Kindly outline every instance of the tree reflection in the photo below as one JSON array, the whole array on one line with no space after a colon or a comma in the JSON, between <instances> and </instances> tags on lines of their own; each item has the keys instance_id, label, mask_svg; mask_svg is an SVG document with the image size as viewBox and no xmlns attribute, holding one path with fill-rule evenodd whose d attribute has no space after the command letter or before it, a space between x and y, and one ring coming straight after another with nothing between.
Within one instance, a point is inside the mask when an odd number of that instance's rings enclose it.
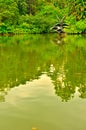
<instances>
[{"instance_id":1,"label":"tree reflection","mask_svg":"<svg viewBox=\"0 0 86 130\"><path fill-rule=\"evenodd\" d=\"M27 80L28 81L32 81L35 79L39 79L40 75L44 72L46 72L49 77L51 77L52 82L53 82L56 95L61 97L62 101L67 101L74 97L74 95L77 86L79 89L81 99L82 98L86 98L86 63L85 58L86 60L86 54L85 37L79 36L68 36L62 37L57 36L57 34L50 35L32 35L26 36L28 35L23 36L5 37L1 37L0 50L0 101L4 101L4 97L7 93L12 87L18 86L21 84L25 84ZM58 40L59 42L61 44L58 44Z\"/></svg>"}]
</instances>

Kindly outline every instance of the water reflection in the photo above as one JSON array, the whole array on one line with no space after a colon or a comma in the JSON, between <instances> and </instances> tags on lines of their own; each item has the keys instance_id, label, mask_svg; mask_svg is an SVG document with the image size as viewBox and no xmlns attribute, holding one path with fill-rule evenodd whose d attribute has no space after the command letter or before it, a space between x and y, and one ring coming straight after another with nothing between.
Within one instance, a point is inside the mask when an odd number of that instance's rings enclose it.
<instances>
[{"instance_id":1,"label":"water reflection","mask_svg":"<svg viewBox=\"0 0 86 130\"><path fill-rule=\"evenodd\" d=\"M52 38L52 39L54 43L54 44L59 45L64 45L65 43L64 38L67 36L64 32L63 34L59 34L56 36Z\"/></svg>"},{"instance_id":2,"label":"water reflection","mask_svg":"<svg viewBox=\"0 0 86 130\"><path fill-rule=\"evenodd\" d=\"M47 96L51 96L52 94L54 97L54 90L52 86L52 84L50 79L51 78L46 75L46 74L42 74L38 80L36 79L32 81L34 82L29 81L29 82L27 81L25 85L19 85L19 87L15 86L15 88L12 88L5 97L6 102L7 102L13 105L16 105L16 101L17 102L22 99L28 99L33 102L33 101L37 101L42 99L43 98Z\"/></svg>"},{"instance_id":3,"label":"water reflection","mask_svg":"<svg viewBox=\"0 0 86 130\"><path fill-rule=\"evenodd\" d=\"M32 81L35 79L39 79L42 74L45 73L51 80L54 86L54 90L56 95L61 97L62 101L67 101L73 98L76 92L80 93L79 94L79 97L84 98L86 98L86 48L85 44L86 38L83 36L72 36L58 37L57 34L51 34L47 35L31 35L8 37L0 37L1 40L0 45L0 101L5 101L5 95L7 95L10 89L21 84L26 84L26 81Z\"/></svg>"}]
</instances>

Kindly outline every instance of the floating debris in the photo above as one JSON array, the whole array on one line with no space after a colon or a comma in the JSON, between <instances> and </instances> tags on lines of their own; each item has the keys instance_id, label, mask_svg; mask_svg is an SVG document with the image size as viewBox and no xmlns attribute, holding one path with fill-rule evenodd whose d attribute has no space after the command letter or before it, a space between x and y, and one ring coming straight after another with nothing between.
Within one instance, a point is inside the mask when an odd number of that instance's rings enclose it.
<instances>
[{"instance_id":1,"label":"floating debris","mask_svg":"<svg viewBox=\"0 0 86 130\"><path fill-rule=\"evenodd\" d=\"M37 128L33 127L32 130L37 130Z\"/></svg>"}]
</instances>

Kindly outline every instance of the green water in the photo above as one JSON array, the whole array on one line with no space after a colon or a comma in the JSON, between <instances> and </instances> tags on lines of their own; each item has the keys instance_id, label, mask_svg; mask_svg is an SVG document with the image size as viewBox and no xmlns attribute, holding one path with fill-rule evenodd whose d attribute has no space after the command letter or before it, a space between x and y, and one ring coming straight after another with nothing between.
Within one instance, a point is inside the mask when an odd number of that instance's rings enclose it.
<instances>
[{"instance_id":1,"label":"green water","mask_svg":"<svg viewBox=\"0 0 86 130\"><path fill-rule=\"evenodd\" d=\"M46 34L44 35L27 35L5 36L0 36L0 130L31 130L34 126L38 130L86 130L86 36L77 35L73 36L69 35L62 38L56 35L58 34Z\"/></svg>"}]
</instances>

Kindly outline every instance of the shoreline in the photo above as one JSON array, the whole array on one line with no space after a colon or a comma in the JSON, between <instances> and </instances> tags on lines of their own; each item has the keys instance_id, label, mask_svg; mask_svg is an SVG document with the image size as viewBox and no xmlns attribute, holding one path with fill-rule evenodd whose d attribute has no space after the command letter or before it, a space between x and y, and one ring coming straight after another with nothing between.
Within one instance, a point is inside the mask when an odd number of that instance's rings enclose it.
<instances>
[{"instance_id":1,"label":"shoreline","mask_svg":"<svg viewBox=\"0 0 86 130\"><path fill-rule=\"evenodd\" d=\"M75 32L71 33L73 32L68 33L70 32L66 33L67 32L61 33L54 32L44 33L30 33L26 32L28 33L23 32L21 33L0 33L0 36L11 36L18 35L31 34L47 34L56 33L60 35L64 34L71 35L86 35L86 32L80 32L82 33L76 32L78 33Z\"/></svg>"}]
</instances>

